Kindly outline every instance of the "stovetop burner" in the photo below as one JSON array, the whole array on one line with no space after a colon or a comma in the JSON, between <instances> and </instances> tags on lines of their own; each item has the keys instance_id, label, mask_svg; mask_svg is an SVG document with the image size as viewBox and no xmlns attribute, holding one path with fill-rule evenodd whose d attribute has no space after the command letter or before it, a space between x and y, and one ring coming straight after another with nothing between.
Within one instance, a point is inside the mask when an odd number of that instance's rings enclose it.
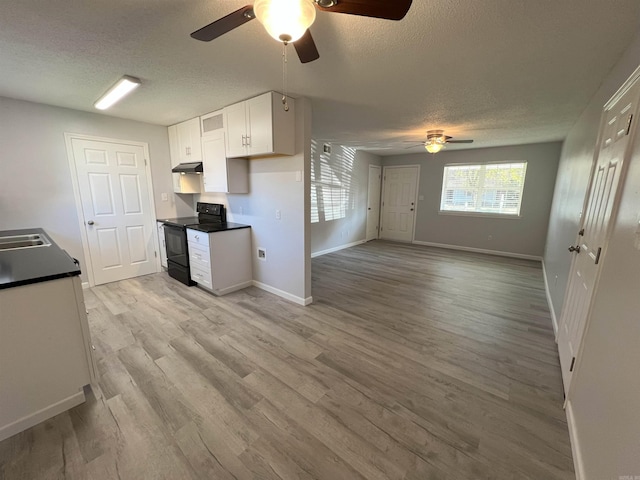
<instances>
[{"instance_id":1,"label":"stovetop burner","mask_svg":"<svg viewBox=\"0 0 640 480\"><path fill-rule=\"evenodd\" d=\"M186 226L199 223L198 217L178 217L180 218L165 219L160 221L166 224L171 224L173 225L186 227Z\"/></svg>"},{"instance_id":2,"label":"stovetop burner","mask_svg":"<svg viewBox=\"0 0 640 480\"><path fill-rule=\"evenodd\" d=\"M224 205L220 204L212 204L201 202L197 202L197 209L198 216L188 217L181 217L162 220L163 223L185 228L190 226L206 224L226 224L226 210Z\"/></svg>"}]
</instances>

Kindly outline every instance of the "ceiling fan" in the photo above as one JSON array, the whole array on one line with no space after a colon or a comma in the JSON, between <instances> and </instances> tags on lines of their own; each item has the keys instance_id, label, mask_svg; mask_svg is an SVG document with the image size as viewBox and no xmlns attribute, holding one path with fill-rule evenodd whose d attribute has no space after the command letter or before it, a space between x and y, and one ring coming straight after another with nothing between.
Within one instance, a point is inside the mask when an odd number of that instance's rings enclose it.
<instances>
[{"instance_id":1,"label":"ceiling fan","mask_svg":"<svg viewBox=\"0 0 640 480\"><path fill-rule=\"evenodd\" d=\"M453 137L445 135L443 130L428 130L427 133L427 137L426 141L414 142L424 145L426 150L430 153L436 154L444 148L446 144L454 144L456 143L463 144L473 143L473 140L469 139L461 140L454 140ZM413 148L412 146L407 148Z\"/></svg>"},{"instance_id":2,"label":"ceiling fan","mask_svg":"<svg viewBox=\"0 0 640 480\"><path fill-rule=\"evenodd\" d=\"M285 44L293 43L301 62L306 63L319 59L319 53L309 30L316 17L316 9L328 12L340 13L394 20L401 20L407 14L413 0L256 0L254 4L245 6L191 33L192 38L203 41L210 41L256 18L263 24L270 35L277 40Z\"/></svg>"}]
</instances>

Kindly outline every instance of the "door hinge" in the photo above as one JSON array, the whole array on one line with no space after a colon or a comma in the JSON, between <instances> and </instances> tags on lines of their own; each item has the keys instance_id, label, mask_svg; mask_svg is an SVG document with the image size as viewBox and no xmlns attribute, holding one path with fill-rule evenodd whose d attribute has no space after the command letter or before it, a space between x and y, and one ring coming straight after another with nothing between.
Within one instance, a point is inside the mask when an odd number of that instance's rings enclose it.
<instances>
[{"instance_id":1,"label":"door hinge","mask_svg":"<svg viewBox=\"0 0 640 480\"><path fill-rule=\"evenodd\" d=\"M145 165L146 167L147 165L147 159L146 158L144 159Z\"/></svg>"},{"instance_id":2,"label":"door hinge","mask_svg":"<svg viewBox=\"0 0 640 480\"><path fill-rule=\"evenodd\" d=\"M584 228L582 228L578 233L579 236L584 236Z\"/></svg>"},{"instance_id":3,"label":"door hinge","mask_svg":"<svg viewBox=\"0 0 640 480\"><path fill-rule=\"evenodd\" d=\"M633 114L629 114L628 120L627 124L626 135L629 135L631 129L633 117Z\"/></svg>"},{"instance_id":4,"label":"door hinge","mask_svg":"<svg viewBox=\"0 0 640 480\"><path fill-rule=\"evenodd\" d=\"M571 363L569 371L572 372L574 368L575 364L576 357L573 357Z\"/></svg>"},{"instance_id":5,"label":"door hinge","mask_svg":"<svg viewBox=\"0 0 640 480\"><path fill-rule=\"evenodd\" d=\"M597 251L596 257L595 260L595 264L598 264L599 262L600 257L601 253L602 247L599 247Z\"/></svg>"},{"instance_id":6,"label":"door hinge","mask_svg":"<svg viewBox=\"0 0 640 480\"><path fill-rule=\"evenodd\" d=\"M155 258L157 258L157 253L155 250L154 253Z\"/></svg>"}]
</instances>

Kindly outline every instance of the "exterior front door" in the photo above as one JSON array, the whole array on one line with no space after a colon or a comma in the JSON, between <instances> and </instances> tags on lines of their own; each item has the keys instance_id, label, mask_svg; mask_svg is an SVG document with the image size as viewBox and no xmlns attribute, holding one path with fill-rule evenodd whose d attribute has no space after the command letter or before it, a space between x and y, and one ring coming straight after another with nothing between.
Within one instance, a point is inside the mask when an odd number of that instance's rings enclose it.
<instances>
[{"instance_id":1,"label":"exterior front door","mask_svg":"<svg viewBox=\"0 0 640 480\"><path fill-rule=\"evenodd\" d=\"M405 166L401 167L384 167L382 218L380 237L384 239L407 242L411 242L413 238L415 215L415 207L419 170L419 166Z\"/></svg>"},{"instance_id":2,"label":"exterior front door","mask_svg":"<svg viewBox=\"0 0 640 480\"><path fill-rule=\"evenodd\" d=\"M582 227L579 233L577 245L569 247L575 256L572 262L568 286L559 326L558 344L565 394L568 398L569 389L578 358L580 346L590 310L591 301L597 281L598 274L604 258L610 221L615 212L618 199L618 186L624 178L626 167L624 162L629 143L629 135L640 92L640 82L636 81L627 91L605 108L600 134L600 146L582 219Z\"/></svg>"},{"instance_id":3,"label":"exterior front door","mask_svg":"<svg viewBox=\"0 0 640 480\"><path fill-rule=\"evenodd\" d=\"M149 193L150 188L143 146L138 145L69 137L77 179L78 192L82 210L78 212L84 221L88 254L86 259L91 265L90 284L98 285L157 272L155 221Z\"/></svg>"}]
</instances>

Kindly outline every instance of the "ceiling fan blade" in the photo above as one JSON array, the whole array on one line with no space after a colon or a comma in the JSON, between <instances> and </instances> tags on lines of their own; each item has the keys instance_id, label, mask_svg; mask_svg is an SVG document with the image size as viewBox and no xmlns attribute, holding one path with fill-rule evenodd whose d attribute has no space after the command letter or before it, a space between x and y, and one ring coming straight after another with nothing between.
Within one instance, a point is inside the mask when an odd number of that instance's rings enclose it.
<instances>
[{"instance_id":1,"label":"ceiling fan blade","mask_svg":"<svg viewBox=\"0 0 640 480\"><path fill-rule=\"evenodd\" d=\"M351 14L393 20L401 20L407 13L412 4L412 0L338 0L335 6L323 7L323 0L317 0L316 5L318 9L329 12Z\"/></svg>"},{"instance_id":2,"label":"ceiling fan blade","mask_svg":"<svg viewBox=\"0 0 640 480\"><path fill-rule=\"evenodd\" d=\"M248 5L238 10L203 27L190 34L192 38L202 41L211 41L255 18L255 14L253 12L253 6Z\"/></svg>"},{"instance_id":3,"label":"ceiling fan blade","mask_svg":"<svg viewBox=\"0 0 640 480\"><path fill-rule=\"evenodd\" d=\"M468 143L473 143L474 140L447 140L446 143L461 143L459 144Z\"/></svg>"},{"instance_id":4,"label":"ceiling fan blade","mask_svg":"<svg viewBox=\"0 0 640 480\"><path fill-rule=\"evenodd\" d=\"M302 63L308 63L317 60L320 56L312 36L310 30L307 29L303 36L293 44L301 62Z\"/></svg>"}]
</instances>

